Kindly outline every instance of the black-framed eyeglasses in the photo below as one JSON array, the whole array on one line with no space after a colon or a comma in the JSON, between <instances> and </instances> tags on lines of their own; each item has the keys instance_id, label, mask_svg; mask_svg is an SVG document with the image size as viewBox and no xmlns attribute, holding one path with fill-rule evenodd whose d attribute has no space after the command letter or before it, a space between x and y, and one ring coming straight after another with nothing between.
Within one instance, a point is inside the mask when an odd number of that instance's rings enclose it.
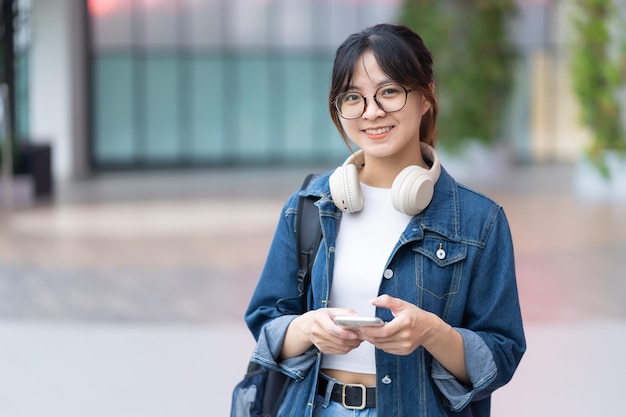
<instances>
[{"instance_id":1,"label":"black-framed eyeglasses","mask_svg":"<svg viewBox=\"0 0 626 417\"><path fill-rule=\"evenodd\" d=\"M379 87L373 96L374 101L385 113L400 111L406 104L408 95L412 90L407 89L398 84L389 84ZM345 92L338 95L335 99L334 104L340 116L345 119L356 119L362 116L365 111L367 103L366 97L356 92Z\"/></svg>"}]
</instances>

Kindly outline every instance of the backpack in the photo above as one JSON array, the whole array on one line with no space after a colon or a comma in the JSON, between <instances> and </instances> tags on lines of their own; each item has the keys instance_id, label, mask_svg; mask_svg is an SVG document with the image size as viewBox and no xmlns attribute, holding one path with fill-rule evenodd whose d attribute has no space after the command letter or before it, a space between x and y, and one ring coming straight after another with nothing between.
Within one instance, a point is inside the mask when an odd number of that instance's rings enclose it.
<instances>
[{"instance_id":1,"label":"backpack","mask_svg":"<svg viewBox=\"0 0 626 417\"><path fill-rule=\"evenodd\" d=\"M277 413L290 381L289 377L281 372L267 369L255 362L250 361L244 378L236 386L233 392L230 417L275 417ZM302 301L302 311L306 311L310 302L310 296L308 290L311 280L311 270L319 245L322 235L318 209L314 204L318 198L299 196L297 207L297 214L295 227L296 237L296 249L298 256L299 269L297 276L299 297ZM301 187L301 191L307 186L315 174L308 174Z\"/></svg>"}]
</instances>

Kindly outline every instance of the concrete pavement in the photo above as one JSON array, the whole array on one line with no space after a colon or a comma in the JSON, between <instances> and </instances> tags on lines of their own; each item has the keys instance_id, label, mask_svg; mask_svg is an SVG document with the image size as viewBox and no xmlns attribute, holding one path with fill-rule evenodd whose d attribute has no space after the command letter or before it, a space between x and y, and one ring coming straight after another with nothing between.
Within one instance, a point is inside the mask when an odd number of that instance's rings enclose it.
<instances>
[{"instance_id":1,"label":"concrete pavement","mask_svg":"<svg viewBox=\"0 0 626 417\"><path fill-rule=\"evenodd\" d=\"M266 253L282 202L308 172L326 168L305 167L288 170L243 170L106 176L85 182L61 184L57 198L52 204L0 216L0 415L13 417L186 416L227 415L233 385L242 375L253 343L241 319ZM538 165L517 167L498 175L498 181L475 177L460 178L502 204L510 220L515 245L518 279L529 349L513 381L494 395L494 417L618 415L621 381L626 365L621 352L626 338L626 278L626 224L623 205L578 200L571 191L572 167Z\"/></svg>"}]
</instances>

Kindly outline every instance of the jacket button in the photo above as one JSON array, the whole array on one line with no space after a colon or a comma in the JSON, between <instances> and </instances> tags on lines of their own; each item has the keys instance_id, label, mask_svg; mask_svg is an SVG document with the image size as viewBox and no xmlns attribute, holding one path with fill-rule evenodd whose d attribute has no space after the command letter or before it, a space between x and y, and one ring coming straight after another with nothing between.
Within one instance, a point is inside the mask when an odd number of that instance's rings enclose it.
<instances>
[{"instance_id":1,"label":"jacket button","mask_svg":"<svg viewBox=\"0 0 626 417\"><path fill-rule=\"evenodd\" d=\"M392 380L389 375L385 375L382 379L381 382L384 384L391 384Z\"/></svg>"},{"instance_id":2,"label":"jacket button","mask_svg":"<svg viewBox=\"0 0 626 417\"><path fill-rule=\"evenodd\" d=\"M446 255L445 249L444 251L442 247L442 245L444 244L440 243L439 248L436 252L436 254L437 258L441 260L445 259Z\"/></svg>"},{"instance_id":3,"label":"jacket button","mask_svg":"<svg viewBox=\"0 0 626 417\"><path fill-rule=\"evenodd\" d=\"M386 269L383 275L385 279L389 279L393 277L394 273L392 269Z\"/></svg>"}]
</instances>

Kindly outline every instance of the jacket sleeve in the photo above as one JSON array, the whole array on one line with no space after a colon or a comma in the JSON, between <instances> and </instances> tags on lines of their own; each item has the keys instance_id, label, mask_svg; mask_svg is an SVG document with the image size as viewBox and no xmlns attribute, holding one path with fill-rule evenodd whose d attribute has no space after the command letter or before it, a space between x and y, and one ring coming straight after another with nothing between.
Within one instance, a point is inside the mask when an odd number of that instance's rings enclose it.
<instances>
[{"instance_id":1,"label":"jacket sleeve","mask_svg":"<svg viewBox=\"0 0 626 417\"><path fill-rule=\"evenodd\" d=\"M460 328L455 329L461 333L463 340L465 355L465 362L468 375L472 384L471 388L466 386L457 381L455 377L444 368L437 360L433 359L431 375L438 388L448 401L452 411L460 411L495 379L497 373L497 369L491 352L483 340L475 333L469 330Z\"/></svg>"},{"instance_id":2,"label":"jacket sleeve","mask_svg":"<svg viewBox=\"0 0 626 417\"><path fill-rule=\"evenodd\" d=\"M252 360L260 364L266 368L280 371L294 379L303 380L306 376L309 370L314 364L317 358L318 349L312 347L303 354L293 358L289 358L279 362L274 358L278 358L281 350L287 328L291 322L296 316L290 315L284 315L272 320L263 328L252 356Z\"/></svg>"},{"instance_id":3,"label":"jacket sleeve","mask_svg":"<svg viewBox=\"0 0 626 417\"><path fill-rule=\"evenodd\" d=\"M279 363L278 359L286 332L291 320L303 313L303 306L298 287L298 264L295 240L295 222L298 192L295 192L287 201L283 207L264 267L244 317L246 323L257 341L257 345L253 354L253 360L269 369L280 370L292 377L302 379L315 360L316 354L313 350L304 354L297 358L291 358Z\"/></svg>"},{"instance_id":4,"label":"jacket sleeve","mask_svg":"<svg viewBox=\"0 0 626 417\"><path fill-rule=\"evenodd\" d=\"M525 351L526 347L516 281L512 239L507 220L501 207L495 207L487 226L485 243L472 275L462 326L456 329L463 335L466 367L472 384L470 388L461 384L438 363L433 360L432 376L435 383L447 399L450 407L454 411L460 411L472 401L477 401L487 397L498 388L510 381Z\"/></svg>"}]
</instances>

